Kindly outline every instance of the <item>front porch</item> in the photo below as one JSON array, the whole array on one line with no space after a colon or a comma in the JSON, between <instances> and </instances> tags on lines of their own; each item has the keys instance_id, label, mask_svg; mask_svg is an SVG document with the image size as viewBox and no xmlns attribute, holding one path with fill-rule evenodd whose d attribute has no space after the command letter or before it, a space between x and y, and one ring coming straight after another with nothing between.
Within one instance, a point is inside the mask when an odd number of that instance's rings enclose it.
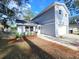
<instances>
[{"instance_id":1,"label":"front porch","mask_svg":"<svg viewBox=\"0 0 79 59\"><path fill-rule=\"evenodd\" d=\"M37 29L38 25L33 23L28 23L30 22L26 23L18 23L17 26L17 31L19 34L30 35L36 35L37 33Z\"/></svg>"}]
</instances>

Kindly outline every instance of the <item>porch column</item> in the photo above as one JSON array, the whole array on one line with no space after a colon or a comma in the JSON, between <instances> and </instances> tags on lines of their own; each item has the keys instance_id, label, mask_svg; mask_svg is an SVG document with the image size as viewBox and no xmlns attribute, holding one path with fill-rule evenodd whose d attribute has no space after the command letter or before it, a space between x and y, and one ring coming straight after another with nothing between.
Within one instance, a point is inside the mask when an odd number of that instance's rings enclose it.
<instances>
[{"instance_id":1,"label":"porch column","mask_svg":"<svg viewBox=\"0 0 79 59\"><path fill-rule=\"evenodd\" d=\"M36 30L34 25L33 29L34 33Z\"/></svg>"},{"instance_id":2,"label":"porch column","mask_svg":"<svg viewBox=\"0 0 79 59\"><path fill-rule=\"evenodd\" d=\"M29 36L30 34L30 25L29 27Z\"/></svg>"},{"instance_id":3,"label":"porch column","mask_svg":"<svg viewBox=\"0 0 79 59\"><path fill-rule=\"evenodd\" d=\"M37 28L37 34L38 36L42 33L40 33L41 29L40 30L41 25L38 25Z\"/></svg>"}]
</instances>

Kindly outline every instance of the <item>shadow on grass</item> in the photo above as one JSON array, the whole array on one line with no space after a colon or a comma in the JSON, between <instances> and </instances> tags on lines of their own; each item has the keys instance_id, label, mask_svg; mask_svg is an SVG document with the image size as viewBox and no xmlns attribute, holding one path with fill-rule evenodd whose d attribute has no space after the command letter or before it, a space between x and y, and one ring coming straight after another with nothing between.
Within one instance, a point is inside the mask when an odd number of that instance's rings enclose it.
<instances>
[{"instance_id":1,"label":"shadow on grass","mask_svg":"<svg viewBox=\"0 0 79 59\"><path fill-rule=\"evenodd\" d=\"M18 46L14 46L12 49L7 55L2 58L3 59L30 59L30 55L28 54L27 54L21 50Z\"/></svg>"},{"instance_id":2,"label":"shadow on grass","mask_svg":"<svg viewBox=\"0 0 79 59\"><path fill-rule=\"evenodd\" d=\"M6 50L7 52L8 53L4 56L3 57L2 59L56 59L54 58L50 55L41 49L33 43L32 42L28 40L26 41L31 47L33 51L34 52L29 53L31 54L27 53L26 54L27 50L25 53L22 49L21 51L21 48L20 48L16 45L7 46L8 44L7 40L0 40L0 49L1 49L0 53L3 52L1 53L5 53ZM9 50L12 50L8 52L7 50L11 49ZM25 38L25 40L26 40L26 39Z\"/></svg>"},{"instance_id":3,"label":"shadow on grass","mask_svg":"<svg viewBox=\"0 0 79 59\"><path fill-rule=\"evenodd\" d=\"M8 40L2 39L0 39L0 49L3 49L4 47L8 46Z\"/></svg>"},{"instance_id":4,"label":"shadow on grass","mask_svg":"<svg viewBox=\"0 0 79 59\"><path fill-rule=\"evenodd\" d=\"M25 37L24 36L24 40L31 46L32 50L35 55L34 57L38 57L36 58L34 59L56 59L49 54L36 45ZM41 43L40 42L40 44L41 44Z\"/></svg>"},{"instance_id":5,"label":"shadow on grass","mask_svg":"<svg viewBox=\"0 0 79 59\"><path fill-rule=\"evenodd\" d=\"M15 35L13 33L9 32L4 32L0 31L0 39L6 39L7 37L7 39L11 37L15 37Z\"/></svg>"},{"instance_id":6,"label":"shadow on grass","mask_svg":"<svg viewBox=\"0 0 79 59\"><path fill-rule=\"evenodd\" d=\"M0 59L30 59L30 55L24 52L20 47L15 44L11 43L12 44L8 44L8 40L6 39L0 39Z\"/></svg>"}]
</instances>

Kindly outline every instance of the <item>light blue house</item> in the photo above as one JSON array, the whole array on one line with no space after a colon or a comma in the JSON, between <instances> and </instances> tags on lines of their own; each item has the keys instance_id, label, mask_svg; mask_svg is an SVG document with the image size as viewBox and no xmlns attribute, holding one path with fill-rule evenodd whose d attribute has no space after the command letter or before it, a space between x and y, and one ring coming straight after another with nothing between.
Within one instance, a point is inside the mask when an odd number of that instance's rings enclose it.
<instances>
[{"instance_id":1,"label":"light blue house","mask_svg":"<svg viewBox=\"0 0 79 59\"><path fill-rule=\"evenodd\" d=\"M52 38L52 36L56 37L65 35L69 33L69 13L70 13L68 9L64 3L54 2L56 3L54 3L49 6L47 7L49 8L47 8L35 17L32 19L32 21L40 25L37 26L40 28L37 28L37 34L38 36L43 35L51 36Z\"/></svg>"}]
</instances>

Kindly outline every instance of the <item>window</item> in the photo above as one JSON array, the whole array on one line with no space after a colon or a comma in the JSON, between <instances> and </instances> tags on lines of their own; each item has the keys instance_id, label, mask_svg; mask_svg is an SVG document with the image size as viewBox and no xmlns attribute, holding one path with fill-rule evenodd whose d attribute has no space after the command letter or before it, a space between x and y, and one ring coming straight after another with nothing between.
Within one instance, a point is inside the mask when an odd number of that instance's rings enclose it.
<instances>
[{"instance_id":1,"label":"window","mask_svg":"<svg viewBox=\"0 0 79 59\"><path fill-rule=\"evenodd\" d=\"M26 30L27 29L30 27L26 26Z\"/></svg>"},{"instance_id":2,"label":"window","mask_svg":"<svg viewBox=\"0 0 79 59\"><path fill-rule=\"evenodd\" d=\"M40 27L39 25L39 29L40 31Z\"/></svg>"},{"instance_id":3,"label":"window","mask_svg":"<svg viewBox=\"0 0 79 59\"><path fill-rule=\"evenodd\" d=\"M63 13L61 12L63 11L59 10L59 14Z\"/></svg>"},{"instance_id":4,"label":"window","mask_svg":"<svg viewBox=\"0 0 79 59\"><path fill-rule=\"evenodd\" d=\"M30 29L30 31L33 31L33 26L31 26Z\"/></svg>"}]
</instances>

